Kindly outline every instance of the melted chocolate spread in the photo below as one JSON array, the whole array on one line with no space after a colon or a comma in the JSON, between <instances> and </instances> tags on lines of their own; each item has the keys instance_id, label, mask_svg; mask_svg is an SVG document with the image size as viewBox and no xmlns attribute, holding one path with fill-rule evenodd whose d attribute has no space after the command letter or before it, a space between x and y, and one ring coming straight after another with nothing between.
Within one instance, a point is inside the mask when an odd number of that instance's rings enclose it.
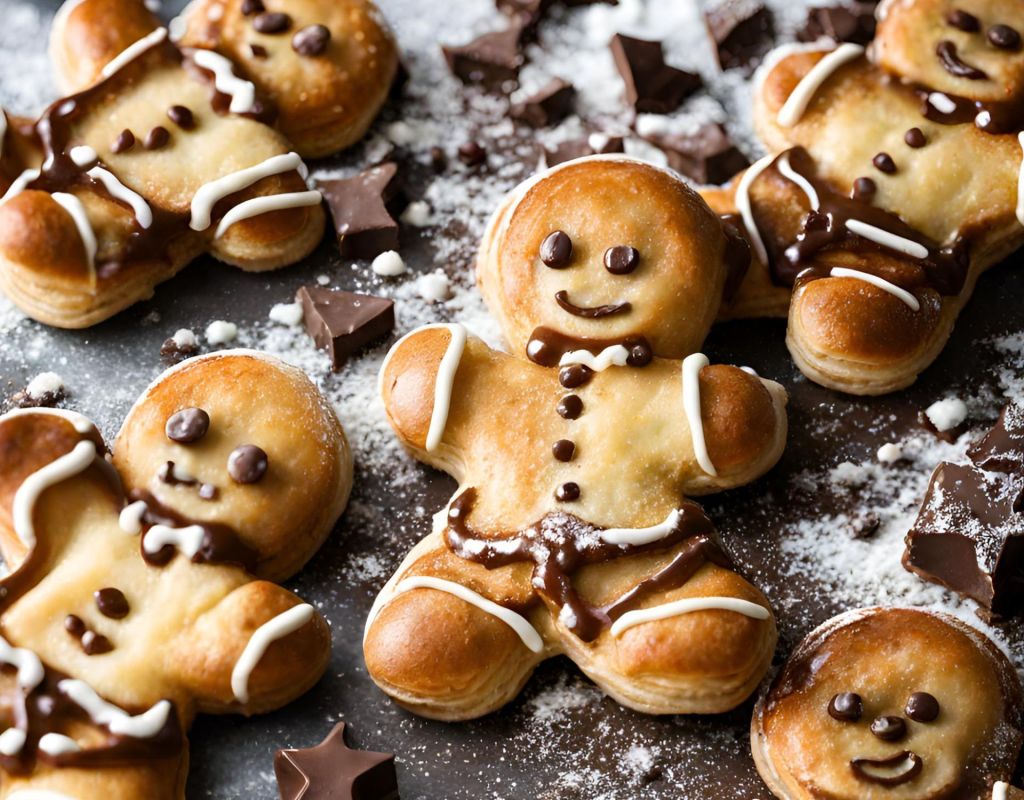
<instances>
[{"instance_id":1,"label":"melted chocolate spread","mask_svg":"<svg viewBox=\"0 0 1024 800\"><path fill-rule=\"evenodd\" d=\"M597 355L606 348L618 345L625 346L629 352L627 364L634 367L640 367L648 365L653 357L652 347L646 338L638 335L615 339L602 339L573 337L543 326L537 328L532 332L527 349L527 355L530 360L542 366L551 367L557 366L562 356L569 352L577 350L585 350Z\"/></svg>"},{"instance_id":2,"label":"melted chocolate spread","mask_svg":"<svg viewBox=\"0 0 1024 800\"><path fill-rule=\"evenodd\" d=\"M602 530L570 514L549 514L535 524L511 537L499 538L485 537L471 529L466 521L476 499L476 489L468 488L451 503L445 539L450 550L460 557L492 569L523 562L533 562L533 587L561 610L561 620L583 641L592 641L618 618L654 592L667 591L684 585L706 561L731 568L731 562L716 541L712 524L701 508L694 503L683 502L677 527L664 539L645 545L615 545L604 542L599 535ZM572 584L572 575L582 567L621 557L669 549L682 543L685 547L666 565L607 606L591 606L580 596Z\"/></svg>"},{"instance_id":3,"label":"melted chocolate spread","mask_svg":"<svg viewBox=\"0 0 1024 800\"><path fill-rule=\"evenodd\" d=\"M973 123L981 131L995 135L1014 133L1024 129L1024 104L1017 102L998 102L977 100L941 92L954 106L953 110L947 113L938 110L928 99L932 92L925 88L919 87L914 90L920 99L922 115L929 120L943 125L955 125Z\"/></svg>"}]
</instances>

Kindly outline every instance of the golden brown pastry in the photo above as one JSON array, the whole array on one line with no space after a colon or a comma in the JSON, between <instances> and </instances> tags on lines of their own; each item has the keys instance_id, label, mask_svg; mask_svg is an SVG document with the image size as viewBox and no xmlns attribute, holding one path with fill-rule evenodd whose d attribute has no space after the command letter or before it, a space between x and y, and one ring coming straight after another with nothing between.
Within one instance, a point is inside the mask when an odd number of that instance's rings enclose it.
<instances>
[{"instance_id":1,"label":"golden brown pastry","mask_svg":"<svg viewBox=\"0 0 1024 800\"><path fill-rule=\"evenodd\" d=\"M399 65L395 45L377 10L368 0L305 0L289 4L289 11L242 15L241 1L193 3L182 40L176 43L140 0L69 0L56 16L50 48L63 85L76 94L54 103L36 124L31 147L9 147L0 153L0 288L28 315L51 326L88 327L153 294L154 288L204 252L247 271L270 270L291 264L308 254L322 238L324 219L319 192L308 189L302 157L333 153L360 138L382 105Z\"/></svg>"},{"instance_id":2,"label":"golden brown pastry","mask_svg":"<svg viewBox=\"0 0 1024 800\"><path fill-rule=\"evenodd\" d=\"M677 178L650 165L619 157L569 162L518 188L495 214L481 249L477 275L485 296L505 329L513 355L496 352L455 324L419 328L395 345L381 369L381 392L390 423L414 456L453 475L461 486L432 533L415 548L381 592L367 622L364 651L370 676L399 703L424 716L452 720L486 715L515 696L540 660L565 653L607 693L625 705L650 713L711 713L733 708L752 692L768 667L777 637L765 596L733 570L701 508L684 498L750 482L771 467L782 453L786 431L783 388L735 367L712 366L696 352L714 317L737 247L705 203Z\"/></svg>"},{"instance_id":3,"label":"golden brown pastry","mask_svg":"<svg viewBox=\"0 0 1024 800\"><path fill-rule=\"evenodd\" d=\"M97 429L79 413L32 408L0 416L0 549L13 571L0 582L0 662L10 667L0 679L0 766L5 797L66 797L84 800L183 798L188 759L185 732L197 712L254 714L278 708L308 690L325 670L331 649L328 625L312 607L275 583L295 573L320 545L344 507L351 483L351 460L343 430L327 402L301 372L256 352L230 351L184 362L157 379L129 413L109 460Z\"/></svg>"},{"instance_id":4,"label":"golden brown pastry","mask_svg":"<svg viewBox=\"0 0 1024 800\"><path fill-rule=\"evenodd\" d=\"M1018 195L1022 160L1024 61L1020 45L1024 7L1014 0L896 0L879 5L877 38L868 52L856 45L783 47L765 63L755 90L755 121L771 155L756 163L724 190L708 189L707 199L720 214L735 214L755 253L755 266L734 300L723 308L723 317L789 313L788 345L801 371L818 383L855 394L881 394L907 386L938 356L980 273L1024 243L1024 205Z\"/></svg>"},{"instance_id":5,"label":"golden brown pastry","mask_svg":"<svg viewBox=\"0 0 1024 800\"><path fill-rule=\"evenodd\" d=\"M1020 681L1009 659L981 632L946 614L912 609L868 608L845 613L823 624L803 640L755 708L751 730L752 751L760 774L776 797L786 800L923 800L1012 797L1005 785L993 789L993 782L1007 780L1014 768L1024 735L1024 705Z\"/></svg>"}]
</instances>

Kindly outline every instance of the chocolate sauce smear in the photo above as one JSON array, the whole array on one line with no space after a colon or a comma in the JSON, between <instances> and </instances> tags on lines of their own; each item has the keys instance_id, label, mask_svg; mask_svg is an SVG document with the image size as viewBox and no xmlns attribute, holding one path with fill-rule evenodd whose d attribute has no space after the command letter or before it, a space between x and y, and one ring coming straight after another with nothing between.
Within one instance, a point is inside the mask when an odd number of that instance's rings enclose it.
<instances>
[{"instance_id":1,"label":"chocolate sauce smear","mask_svg":"<svg viewBox=\"0 0 1024 800\"><path fill-rule=\"evenodd\" d=\"M542 366L551 367L557 366L562 356L569 352L577 350L586 350L596 355L606 348L618 345L625 346L629 352L627 364L634 367L646 366L653 359L653 349L644 336L630 336L618 339L600 339L576 337L567 335L546 327L538 327L531 334L527 349L527 355L531 361Z\"/></svg>"}]
</instances>

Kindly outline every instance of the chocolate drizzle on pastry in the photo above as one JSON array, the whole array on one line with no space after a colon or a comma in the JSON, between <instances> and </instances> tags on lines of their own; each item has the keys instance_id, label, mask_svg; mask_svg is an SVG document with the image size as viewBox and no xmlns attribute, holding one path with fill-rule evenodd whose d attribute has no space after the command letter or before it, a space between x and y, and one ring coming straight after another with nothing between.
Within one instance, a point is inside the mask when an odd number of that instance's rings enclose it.
<instances>
[{"instance_id":1,"label":"chocolate drizzle on pastry","mask_svg":"<svg viewBox=\"0 0 1024 800\"><path fill-rule=\"evenodd\" d=\"M958 54L956 44L948 40L943 40L937 45L936 54L940 63L947 72L954 76L971 80L988 80L988 75L984 71L962 60Z\"/></svg>"},{"instance_id":2,"label":"chocolate drizzle on pastry","mask_svg":"<svg viewBox=\"0 0 1024 800\"><path fill-rule=\"evenodd\" d=\"M530 360L539 365L549 367L557 366L562 356L571 351L584 350L597 354L607 348L622 344L629 352L627 366L640 367L648 365L653 357L652 347L645 337L639 335L616 339L601 339L574 337L543 326L535 329L531 334L527 348L527 355Z\"/></svg>"},{"instance_id":3,"label":"chocolate drizzle on pastry","mask_svg":"<svg viewBox=\"0 0 1024 800\"><path fill-rule=\"evenodd\" d=\"M575 304L569 299L568 292L562 290L555 293L554 298L559 307L568 313L581 318L596 319L627 313L631 310L631 304L626 302L589 307L583 307Z\"/></svg>"},{"instance_id":4,"label":"chocolate drizzle on pastry","mask_svg":"<svg viewBox=\"0 0 1024 800\"><path fill-rule=\"evenodd\" d=\"M1024 104L1017 102L1003 102L976 100L948 93L937 94L925 88L918 88L916 92L921 102L921 113L927 120L946 125L955 125L972 123L983 132L997 135L1017 132L1024 129Z\"/></svg>"},{"instance_id":5,"label":"chocolate drizzle on pastry","mask_svg":"<svg viewBox=\"0 0 1024 800\"><path fill-rule=\"evenodd\" d=\"M476 500L476 489L468 488L453 501L449 510L445 540L449 548L460 557L492 569L523 562L534 563L533 587L560 610L560 619L582 641L592 641L623 614L634 608L652 593L666 591L683 586L706 561L728 567L732 564L716 542L713 525L698 505L688 502L683 503L674 529L660 540L644 545L608 544L600 537L602 530L568 513L549 514L530 527L510 537L488 536L474 531L466 521ZM669 563L608 605L594 606L586 602L573 586L572 575L584 566L638 554L665 551L678 545L684 545Z\"/></svg>"}]
</instances>

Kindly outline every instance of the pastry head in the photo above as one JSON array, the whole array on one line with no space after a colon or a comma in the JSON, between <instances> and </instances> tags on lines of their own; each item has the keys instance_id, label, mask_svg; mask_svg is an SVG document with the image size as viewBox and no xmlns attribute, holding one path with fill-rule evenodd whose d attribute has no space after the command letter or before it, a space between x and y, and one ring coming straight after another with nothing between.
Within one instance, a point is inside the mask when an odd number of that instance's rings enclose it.
<instances>
[{"instance_id":1,"label":"pastry head","mask_svg":"<svg viewBox=\"0 0 1024 800\"><path fill-rule=\"evenodd\" d=\"M1021 685L1010 662L984 635L949 616L916 610L875 608L842 614L814 631L801 643L756 708L752 725L752 745L759 772L779 798L799 798L928 800L956 796L979 796L994 778L1004 779L1012 772L1022 741Z\"/></svg>"},{"instance_id":2,"label":"pastry head","mask_svg":"<svg viewBox=\"0 0 1024 800\"><path fill-rule=\"evenodd\" d=\"M749 250L726 232L719 218L677 175L654 165L620 156L596 157L567 162L521 185L511 193L492 220L483 243L478 266L478 283L491 310L496 314L513 349L522 354L536 329L545 328L572 340L595 340L607 346L641 336L649 342L655 355L679 358L698 350L717 313L729 274L729 262L744 270L749 263Z\"/></svg>"}]
</instances>

